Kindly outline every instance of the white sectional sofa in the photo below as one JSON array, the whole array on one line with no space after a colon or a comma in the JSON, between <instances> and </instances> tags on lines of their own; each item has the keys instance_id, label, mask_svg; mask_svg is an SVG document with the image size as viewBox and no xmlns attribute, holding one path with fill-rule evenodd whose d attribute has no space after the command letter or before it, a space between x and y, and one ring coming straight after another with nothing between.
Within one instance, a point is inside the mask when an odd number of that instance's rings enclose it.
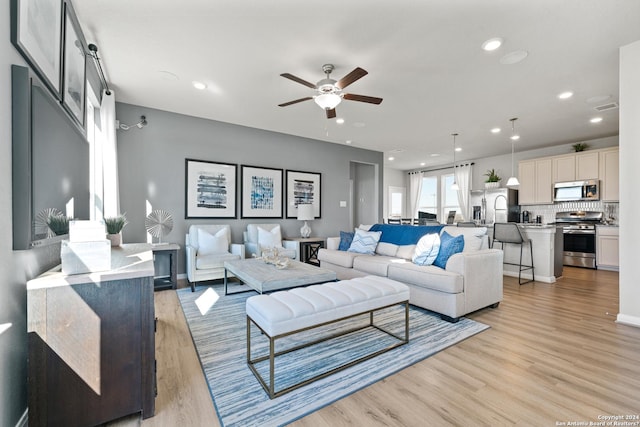
<instances>
[{"instance_id":1,"label":"white sectional sofa","mask_svg":"<svg viewBox=\"0 0 640 427\"><path fill-rule=\"evenodd\" d=\"M423 227L428 233L445 231L452 236L464 235L464 252L453 254L446 263L445 269L432 265L416 265L412 261L418 239L402 237L401 229L391 229L387 227L414 227L405 231L415 233L420 227L408 225L386 225L377 224L371 228L383 231L374 255L355 253L338 249L340 241L340 237L332 237L327 240L327 248L319 251L318 257L322 267L335 271L339 280L343 280L370 275L375 275L396 280L406 284L410 287L410 304L439 313L443 319L454 323L463 315L489 306L496 308L503 297L503 252L498 249L488 249L487 229L483 227L472 228L449 226ZM390 237L385 238L385 229Z\"/></svg>"}]
</instances>

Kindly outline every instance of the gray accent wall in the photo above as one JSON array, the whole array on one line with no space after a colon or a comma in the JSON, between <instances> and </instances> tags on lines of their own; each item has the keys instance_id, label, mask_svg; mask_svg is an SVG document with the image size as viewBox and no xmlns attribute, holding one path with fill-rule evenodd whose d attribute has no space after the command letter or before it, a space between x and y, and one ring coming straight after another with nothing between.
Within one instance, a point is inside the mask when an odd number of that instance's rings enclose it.
<instances>
[{"instance_id":1,"label":"gray accent wall","mask_svg":"<svg viewBox=\"0 0 640 427\"><path fill-rule=\"evenodd\" d=\"M174 216L174 228L164 241L177 243L184 247L185 234L191 224L210 223L231 224L232 242L241 243L248 223L281 223L284 237L298 237L300 228L303 224L295 219L240 219L240 188L238 188L237 219L185 219L185 158L238 164L238 182L240 186L240 166L245 165L322 173L321 218L309 222L313 236L334 236L349 228L349 213L352 208L349 192L352 162L371 165L379 171L376 200L382 200L383 153L345 145L336 144L251 128L123 103L116 103L116 118L126 124L137 123L142 115L146 116L148 126L141 128L134 127L127 131L117 130L120 203L121 212L126 213L129 223L122 232L124 243L148 241L144 223L148 203L155 209L165 209ZM382 217L382 205L377 202L374 213L367 217L379 221ZM179 273L184 273L184 249L179 254ZM347 201L347 207L340 207L340 201Z\"/></svg>"}]
</instances>

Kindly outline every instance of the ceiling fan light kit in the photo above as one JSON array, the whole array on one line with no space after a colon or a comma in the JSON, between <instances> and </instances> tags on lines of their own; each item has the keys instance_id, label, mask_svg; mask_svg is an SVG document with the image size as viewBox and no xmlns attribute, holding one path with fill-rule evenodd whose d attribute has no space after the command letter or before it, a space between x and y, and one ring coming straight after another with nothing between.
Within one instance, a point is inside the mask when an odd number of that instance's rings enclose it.
<instances>
[{"instance_id":1,"label":"ceiling fan light kit","mask_svg":"<svg viewBox=\"0 0 640 427\"><path fill-rule=\"evenodd\" d=\"M338 81L330 78L330 75L334 68L333 64L325 64L322 68L327 77L314 84L288 73L281 74L281 76L301 84L315 90L317 95L298 99L284 103L278 105L282 107L288 106L297 103L313 99L317 105L326 111L326 115L329 119L337 117L335 109L343 99L354 101L376 104L382 103L382 98L351 94L345 93L341 93L343 89L368 74L364 69L358 67Z\"/></svg>"}]
</instances>

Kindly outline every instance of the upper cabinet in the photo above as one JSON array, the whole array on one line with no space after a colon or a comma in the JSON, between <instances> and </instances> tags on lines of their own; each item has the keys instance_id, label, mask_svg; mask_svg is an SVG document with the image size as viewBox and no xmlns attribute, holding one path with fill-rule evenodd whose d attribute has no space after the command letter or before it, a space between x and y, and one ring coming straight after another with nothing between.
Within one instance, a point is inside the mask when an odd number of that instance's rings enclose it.
<instances>
[{"instance_id":1,"label":"upper cabinet","mask_svg":"<svg viewBox=\"0 0 640 427\"><path fill-rule=\"evenodd\" d=\"M520 205L553 204L553 188L552 175L553 163L551 158L541 158L529 160L519 162L519 179L520 183L518 196Z\"/></svg>"},{"instance_id":2,"label":"upper cabinet","mask_svg":"<svg viewBox=\"0 0 640 427\"><path fill-rule=\"evenodd\" d=\"M608 202L619 202L619 150L617 147L614 149L599 151L599 174L600 184L601 200Z\"/></svg>"},{"instance_id":3,"label":"upper cabinet","mask_svg":"<svg viewBox=\"0 0 640 427\"><path fill-rule=\"evenodd\" d=\"M599 151L590 151L552 157L553 178L553 182L564 182L580 180L597 179L599 175Z\"/></svg>"}]
</instances>

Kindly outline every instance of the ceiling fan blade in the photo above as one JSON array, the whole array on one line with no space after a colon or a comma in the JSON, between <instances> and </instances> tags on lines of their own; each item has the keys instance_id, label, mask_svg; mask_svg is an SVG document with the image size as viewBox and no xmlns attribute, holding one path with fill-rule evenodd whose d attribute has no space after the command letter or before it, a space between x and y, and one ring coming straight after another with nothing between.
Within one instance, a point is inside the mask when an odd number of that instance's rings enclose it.
<instances>
[{"instance_id":1,"label":"ceiling fan blade","mask_svg":"<svg viewBox=\"0 0 640 427\"><path fill-rule=\"evenodd\" d=\"M382 98L366 96L362 95L350 94L346 93L348 94L343 94L343 98L349 100L353 101L357 101L375 104L380 104L383 100Z\"/></svg>"},{"instance_id":2,"label":"ceiling fan blade","mask_svg":"<svg viewBox=\"0 0 640 427\"><path fill-rule=\"evenodd\" d=\"M306 98L302 98L291 101L284 103L278 105L278 106L283 107L301 102L313 99L313 97L304 97Z\"/></svg>"},{"instance_id":3,"label":"ceiling fan blade","mask_svg":"<svg viewBox=\"0 0 640 427\"><path fill-rule=\"evenodd\" d=\"M358 67L338 81L336 84L337 88L343 89L354 82L368 74L368 72L362 68Z\"/></svg>"},{"instance_id":4,"label":"ceiling fan blade","mask_svg":"<svg viewBox=\"0 0 640 427\"><path fill-rule=\"evenodd\" d=\"M300 78L288 73L282 73L281 76L301 84L313 89L316 89L316 85Z\"/></svg>"},{"instance_id":5,"label":"ceiling fan blade","mask_svg":"<svg viewBox=\"0 0 640 427\"><path fill-rule=\"evenodd\" d=\"M333 109L327 109L326 111L327 119L335 118L336 116L336 112L335 108Z\"/></svg>"}]
</instances>

